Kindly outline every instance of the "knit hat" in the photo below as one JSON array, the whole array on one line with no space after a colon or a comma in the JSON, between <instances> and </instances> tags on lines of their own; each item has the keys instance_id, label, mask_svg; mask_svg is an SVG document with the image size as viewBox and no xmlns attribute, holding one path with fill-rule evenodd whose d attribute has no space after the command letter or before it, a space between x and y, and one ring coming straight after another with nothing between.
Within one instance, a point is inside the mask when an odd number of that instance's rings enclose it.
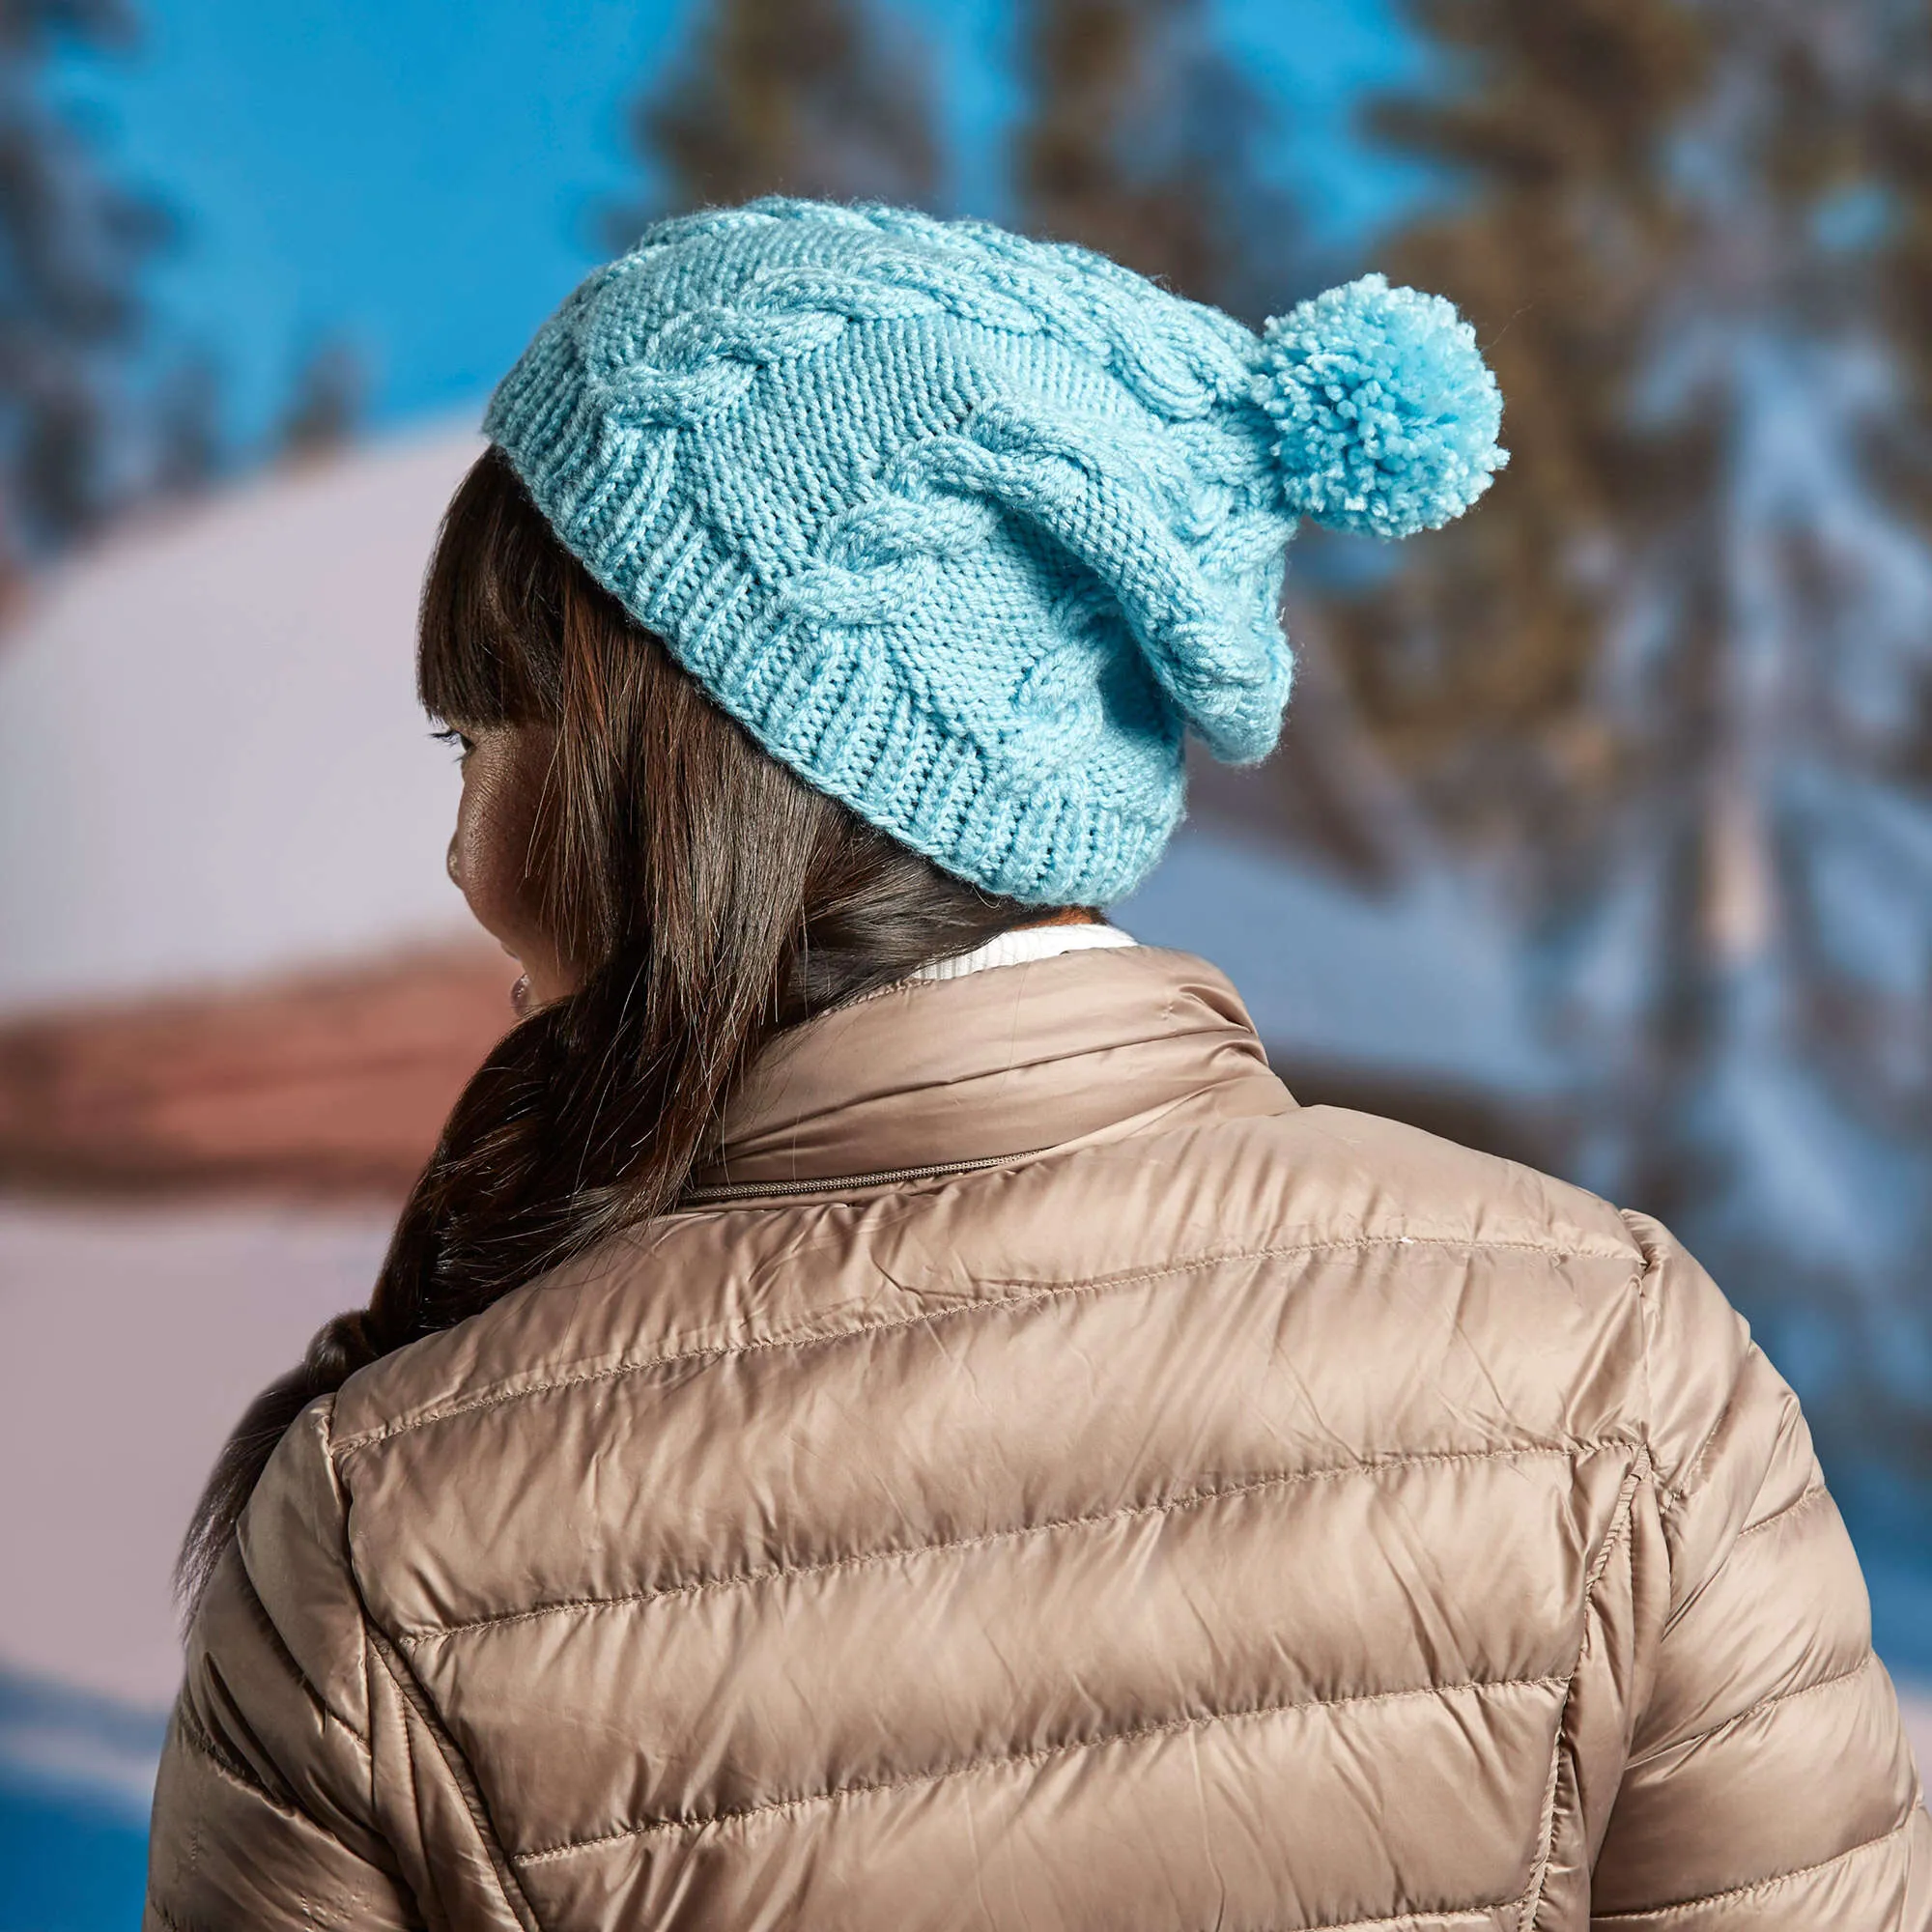
<instances>
[{"instance_id":1,"label":"knit hat","mask_svg":"<svg viewBox=\"0 0 1932 1932\"><path fill-rule=\"evenodd\" d=\"M1105 904L1126 895L1154 862L1182 811L1184 732L1235 763L1262 758L1278 737L1293 664L1278 610L1287 543L1300 518L1392 537L1445 523L1478 497L1501 464L1499 397L1468 327L1446 301L1368 277L1306 301L1261 335L1088 251L900 210L770 199L658 223L631 254L591 273L546 325L494 396L485 424L563 544L772 754L890 834L988 891L1041 904Z\"/></svg>"}]
</instances>

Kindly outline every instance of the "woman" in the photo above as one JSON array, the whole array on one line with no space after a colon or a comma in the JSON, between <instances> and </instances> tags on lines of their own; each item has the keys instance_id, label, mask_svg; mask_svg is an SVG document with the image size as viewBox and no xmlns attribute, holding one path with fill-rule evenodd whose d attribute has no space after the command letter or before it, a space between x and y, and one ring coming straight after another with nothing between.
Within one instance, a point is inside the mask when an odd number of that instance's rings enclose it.
<instances>
[{"instance_id":1,"label":"woman","mask_svg":"<svg viewBox=\"0 0 1932 1932\"><path fill-rule=\"evenodd\" d=\"M242 1421L213 1475L186 1550L190 1657L156 1799L151 1926L1226 1927L1932 1927L1932 1837L1856 1569L1793 1399L1708 1280L1654 1223L1384 1121L1294 1105L1220 975L1099 923L1155 858L1179 812L1183 734L1235 760L1272 746L1289 684L1276 600L1296 518L1398 535L1454 516L1500 467L1495 388L1447 304L1367 279L1252 334L1090 255L892 211L771 202L666 224L574 294L497 392L486 455L452 503L423 599L421 695L465 748L453 869L477 915L524 962L526 1015L467 1090L405 1213L369 1308L337 1320Z\"/></svg>"}]
</instances>

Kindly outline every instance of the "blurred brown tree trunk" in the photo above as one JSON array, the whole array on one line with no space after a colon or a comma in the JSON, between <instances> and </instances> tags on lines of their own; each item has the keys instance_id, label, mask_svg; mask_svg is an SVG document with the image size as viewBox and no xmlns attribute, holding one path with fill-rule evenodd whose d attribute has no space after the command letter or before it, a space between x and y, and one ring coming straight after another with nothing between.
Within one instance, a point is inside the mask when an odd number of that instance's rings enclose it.
<instances>
[{"instance_id":1,"label":"blurred brown tree trunk","mask_svg":"<svg viewBox=\"0 0 1932 1932\"><path fill-rule=\"evenodd\" d=\"M1017 177L1023 222L1032 232L1095 248L1194 298L1214 303L1256 324L1304 292L1304 264L1293 199L1261 166L1273 119L1263 96L1213 43L1205 0L1031 0L1022 19L1023 60L1031 109L1017 138Z\"/></svg>"},{"instance_id":2,"label":"blurred brown tree trunk","mask_svg":"<svg viewBox=\"0 0 1932 1932\"><path fill-rule=\"evenodd\" d=\"M371 376L361 353L344 336L332 333L314 345L298 367L289 395L270 438L274 453L280 461L299 464L333 455L355 439L366 414Z\"/></svg>"},{"instance_id":3,"label":"blurred brown tree trunk","mask_svg":"<svg viewBox=\"0 0 1932 1932\"><path fill-rule=\"evenodd\" d=\"M613 243L626 246L656 214L697 206L737 203L767 192L930 206L941 185L936 108L923 47L898 22L882 19L867 0L719 0L705 11L684 59L639 99L630 115L633 145L646 164L662 170L666 187L657 202L617 212L609 224Z\"/></svg>"},{"instance_id":4,"label":"blurred brown tree trunk","mask_svg":"<svg viewBox=\"0 0 1932 1932\"><path fill-rule=\"evenodd\" d=\"M1504 390L1510 465L1475 516L1409 547L1388 581L1347 611L1345 662L1360 704L1397 763L1457 832L1486 839L1530 835L1540 844L1595 817L1615 776L1614 749L1592 698L1604 622L1639 552L1693 509L1708 483L1709 461L1696 437L1634 425L1630 405L1644 327L1671 287L1687 234L1665 177L1664 133L1708 80L1706 38L1681 0L1413 0L1414 22L1475 83L1449 96L1379 101L1370 123L1388 143L1450 170L1459 189L1449 209L1414 223L1385 255L1391 273L1448 295L1473 323Z\"/></svg>"}]
</instances>

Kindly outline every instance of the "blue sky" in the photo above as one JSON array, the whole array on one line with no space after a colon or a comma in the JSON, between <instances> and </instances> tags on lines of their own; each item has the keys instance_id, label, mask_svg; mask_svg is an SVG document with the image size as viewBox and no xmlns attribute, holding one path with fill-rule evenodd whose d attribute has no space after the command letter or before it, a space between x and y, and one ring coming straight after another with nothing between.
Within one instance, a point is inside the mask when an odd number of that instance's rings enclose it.
<instances>
[{"instance_id":1,"label":"blue sky","mask_svg":"<svg viewBox=\"0 0 1932 1932\"><path fill-rule=\"evenodd\" d=\"M212 349L222 371L232 427L248 437L272 415L305 352L331 332L353 340L375 377L374 414L381 424L471 409L537 324L593 259L595 209L641 185L623 140L623 107L685 43L698 0L140 0L142 43L127 57L76 65L67 79L115 169L153 189L176 211L185 232L153 284L164 334ZM1349 135L1350 113L1362 91L1412 73L1420 58L1385 0L1215 0L1225 40L1282 109L1281 168L1303 185L1313 220L1332 238L1362 235L1414 189L1412 175L1366 154ZM959 169L955 193L963 209L999 213L997 131L1016 104L1009 73L1010 0L892 0L934 42Z\"/></svg>"}]
</instances>

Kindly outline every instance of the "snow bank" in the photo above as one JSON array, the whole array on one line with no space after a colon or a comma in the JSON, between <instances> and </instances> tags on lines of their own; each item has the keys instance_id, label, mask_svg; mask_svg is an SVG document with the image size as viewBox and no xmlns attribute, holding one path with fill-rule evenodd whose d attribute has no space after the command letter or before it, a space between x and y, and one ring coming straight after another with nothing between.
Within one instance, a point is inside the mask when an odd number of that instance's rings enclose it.
<instances>
[{"instance_id":1,"label":"snow bank","mask_svg":"<svg viewBox=\"0 0 1932 1932\"><path fill-rule=\"evenodd\" d=\"M412 630L419 580L440 515L479 440L446 432L277 472L115 538L58 573L0 641L0 1013L215 981L383 950L461 929L464 908L441 869L457 788L449 759L429 743L412 694Z\"/></svg>"},{"instance_id":2,"label":"snow bank","mask_svg":"<svg viewBox=\"0 0 1932 1932\"><path fill-rule=\"evenodd\" d=\"M366 1301L389 1233L387 1215L167 1208L53 1207L0 1200L0 1547L9 1552L9 1586L0 1604L0 1675L52 1683L139 1708L165 1707L179 1680L180 1655L169 1586L173 1558L200 1486L227 1431L260 1387L298 1360L313 1329L341 1309ZM85 1356L84 1401L76 1365Z\"/></svg>"},{"instance_id":3,"label":"snow bank","mask_svg":"<svg viewBox=\"0 0 1932 1932\"><path fill-rule=\"evenodd\" d=\"M1285 1060L1532 1098L1555 1095L1563 1086L1562 1068L1537 1042L1503 919L1486 912L1447 871L1421 875L1381 894L1357 889L1283 851L1198 823L1189 823L1142 889L1117 910L1120 923L1143 942L1195 952L1222 967L1238 988L1264 1041Z\"/></svg>"}]
</instances>

